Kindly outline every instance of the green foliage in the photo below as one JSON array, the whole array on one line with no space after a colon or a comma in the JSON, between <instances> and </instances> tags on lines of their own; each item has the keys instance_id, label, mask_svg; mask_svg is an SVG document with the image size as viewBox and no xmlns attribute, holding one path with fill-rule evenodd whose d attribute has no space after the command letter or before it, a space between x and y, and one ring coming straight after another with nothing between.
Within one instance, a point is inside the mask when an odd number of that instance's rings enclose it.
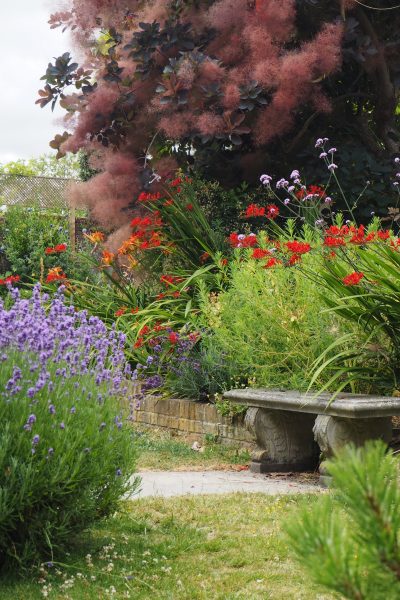
<instances>
[{"instance_id":1,"label":"green foliage","mask_svg":"<svg viewBox=\"0 0 400 600\"><path fill-rule=\"evenodd\" d=\"M38 157L26 160L22 159L12 161L0 166L0 175L12 175L31 176L78 179L80 174L79 167L79 158L72 154L68 154L62 158L57 159L55 155L48 154L44 154Z\"/></svg>"},{"instance_id":2,"label":"green foliage","mask_svg":"<svg viewBox=\"0 0 400 600\"><path fill-rule=\"evenodd\" d=\"M396 600L400 594L400 496L398 460L392 453L386 454L386 446L381 442L371 442L363 448L346 447L336 459L328 463L328 472L333 478L333 495L321 497L312 510L305 506L294 517L287 527L291 543L298 558L315 581L351 600Z\"/></svg>"},{"instance_id":3,"label":"green foliage","mask_svg":"<svg viewBox=\"0 0 400 600\"><path fill-rule=\"evenodd\" d=\"M208 221L213 230L217 231L220 235L226 237L237 228L238 222L238 217L248 204L259 201L260 195L257 190L251 189L244 181L239 188L226 189L217 181L208 181L195 178L189 183L185 183L183 188L185 197L192 198L187 202L193 202L193 198L201 206Z\"/></svg>"},{"instance_id":4,"label":"green foliage","mask_svg":"<svg viewBox=\"0 0 400 600\"><path fill-rule=\"evenodd\" d=\"M63 215L58 215L31 208L12 206L5 211L0 227L2 231L2 251L13 272L19 275L25 281L40 279L42 275L46 276L47 269L58 266L69 276L79 278L83 281L89 280L93 283L96 279L95 271L81 258L87 249L87 245L83 241L79 249L80 258L69 251L69 234L67 217ZM53 247L65 243L67 251L50 255L45 254L46 248Z\"/></svg>"},{"instance_id":5,"label":"green foliage","mask_svg":"<svg viewBox=\"0 0 400 600\"><path fill-rule=\"evenodd\" d=\"M336 339L333 346L326 348L317 361L315 367L314 381L328 368L336 370L325 386L338 392L345 386L357 382L363 382L374 389L390 393L400 385L400 282L399 278L400 256L397 247L379 242L343 250L334 261L326 262L315 277L316 283L323 291L320 296L328 306L331 314L335 314L349 324L350 328L343 336ZM364 275L358 285L346 285L342 279L354 270ZM368 334L363 339L361 332Z\"/></svg>"},{"instance_id":6,"label":"green foliage","mask_svg":"<svg viewBox=\"0 0 400 600\"><path fill-rule=\"evenodd\" d=\"M35 209L12 206L5 212L2 226L3 230L3 251L10 264L12 271L18 274L23 278L30 278L39 279L41 272L41 260L45 259L45 248L68 243L68 232L66 220L55 215L47 214ZM52 266L56 264L66 270L68 263L68 252L52 257L46 257L48 264Z\"/></svg>"},{"instance_id":7,"label":"green foliage","mask_svg":"<svg viewBox=\"0 0 400 600\"><path fill-rule=\"evenodd\" d=\"M89 161L89 154L83 150L78 153L79 171L79 178L83 181L87 181L93 177L99 172L92 168L91 167Z\"/></svg>"},{"instance_id":8,"label":"green foliage","mask_svg":"<svg viewBox=\"0 0 400 600\"><path fill-rule=\"evenodd\" d=\"M232 263L229 289L218 294L203 295L202 311L205 325L213 331L212 342L236 371L237 375L249 380L256 386L278 387L303 390L307 388L312 365L317 356L333 341L338 332L338 322L330 315L321 315L320 311L323 306L315 285L297 267L287 268L276 267L272 269L263 268L263 262L250 259ZM313 257L305 257L305 262L313 261Z\"/></svg>"}]
</instances>

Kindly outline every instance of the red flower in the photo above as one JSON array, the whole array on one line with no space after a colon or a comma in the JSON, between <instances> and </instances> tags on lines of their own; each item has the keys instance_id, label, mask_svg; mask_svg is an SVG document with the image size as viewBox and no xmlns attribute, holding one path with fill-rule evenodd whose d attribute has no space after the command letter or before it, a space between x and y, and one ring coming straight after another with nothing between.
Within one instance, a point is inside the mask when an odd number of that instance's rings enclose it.
<instances>
[{"instance_id":1,"label":"red flower","mask_svg":"<svg viewBox=\"0 0 400 600\"><path fill-rule=\"evenodd\" d=\"M360 272L354 272L342 278L342 283L343 281L344 285L349 286L358 285L363 278L364 277L364 273Z\"/></svg>"},{"instance_id":2,"label":"red flower","mask_svg":"<svg viewBox=\"0 0 400 600\"><path fill-rule=\"evenodd\" d=\"M168 275L162 275L160 278L160 282L167 286L171 285L175 285L182 282L183 278L178 276Z\"/></svg>"},{"instance_id":3,"label":"red flower","mask_svg":"<svg viewBox=\"0 0 400 600\"><path fill-rule=\"evenodd\" d=\"M346 243L343 237L338 237L326 236L324 240L324 246L331 247L337 247L346 245Z\"/></svg>"},{"instance_id":4,"label":"red flower","mask_svg":"<svg viewBox=\"0 0 400 600\"><path fill-rule=\"evenodd\" d=\"M301 261L301 255L299 254L292 254L292 255L287 263L291 266Z\"/></svg>"},{"instance_id":5,"label":"red flower","mask_svg":"<svg viewBox=\"0 0 400 600\"><path fill-rule=\"evenodd\" d=\"M162 300L165 296L165 294L163 293L159 293L156 297L157 300Z\"/></svg>"},{"instance_id":6,"label":"red flower","mask_svg":"<svg viewBox=\"0 0 400 600\"><path fill-rule=\"evenodd\" d=\"M222 266L226 266L228 263L228 259L226 258L222 258L221 260L221 264Z\"/></svg>"},{"instance_id":7,"label":"red flower","mask_svg":"<svg viewBox=\"0 0 400 600\"><path fill-rule=\"evenodd\" d=\"M18 275L13 275L9 276L4 279L0 279L0 285L4 285L16 283L20 281L20 276Z\"/></svg>"},{"instance_id":8,"label":"red flower","mask_svg":"<svg viewBox=\"0 0 400 600\"><path fill-rule=\"evenodd\" d=\"M290 241L285 244L288 250L293 253L299 255L307 253L311 250L311 246L307 243L301 242L294 240L296 241Z\"/></svg>"},{"instance_id":9,"label":"red flower","mask_svg":"<svg viewBox=\"0 0 400 600\"><path fill-rule=\"evenodd\" d=\"M255 248L252 253L251 258L256 259L262 259L271 254L269 250L259 248Z\"/></svg>"},{"instance_id":10,"label":"red flower","mask_svg":"<svg viewBox=\"0 0 400 600\"><path fill-rule=\"evenodd\" d=\"M263 268L271 268L279 264L281 264L281 261L274 257L272 258L270 258L264 266Z\"/></svg>"},{"instance_id":11,"label":"red flower","mask_svg":"<svg viewBox=\"0 0 400 600\"><path fill-rule=\"evenodd\" d=\"M331 236L338 236L343 234L343 228L339 228L338 226L332 225L325 231L326 235Z\"/></svg>"},{"instance_id":12,"label":"red flower","mask_svg":"<svg viewBox=\"0 0 400 600\"><path fill-rule=\"evenodd\" d=\"M182 182L182 178L177 178L170 182L171 187L175 187L179 186Z\"/></svg>"},{"instance_id":13,"label":"red flower","mask_svg":"<svg viewBox=\"0 0 400 600\"><path fill-rule=\"evenodd\" d=\"M127 307L123 307L119 309L115 312L115 316L118 317L119 317L125 314L127 310Z\"/></svg>"},{"instance_id":14,"label":"red flower","mask_svg":"<svg viewBox=\"0 0 400 600\"><path fill-rule=\"evenodd\" d=\"M260 206L256 204L250 204L247 208L246 210L245 217L248 218L256 217L265 216L265 208Z\"/></svg>"},{"instance_id":15,"label":"red flower","mask_svg":"<svg viewBox=\"0 0 400 600\"><path fill-rule=\"evenodd\" d=\"M60 244L53 247L49 247L45 249L45 254L48 255L65 252L67 248L66 244Z\"/></svg>"},{"instance_id":16,"label":"red flower","mask_svg":"<svg viewBox=\"0 0 400 600\"><path fill-rule=\"evenodd\" d=\"M390 235L390 230L379 230L377 233L378 238L381 240L385 240L389 239Z\"/></svg>"},{"instance_id":17,"label":"red flower","mask_svg":"<svg viewBox=\"0 0 400 600\"><path fill-rule=\"evenodd\" d=\"M179 339L179 335L175 332L170 332L169 335L169 340L171 344L175 344L177 343Z\"/></svg>"},{"instance_id":18,"label":"red flower","mask_svg":"<svg viewBox=\"0 0 400 600\"><path fill-rule=\"evenodd\" d=\"M144 341L142 337L139 337L135 343L134 346L135 349L139 348L143 345Z\"/></svg>"},{"instance_id":19,"label":"red flower","mask_svg":"<svg viewBox=\"0 0 400 600\"><path fill-rule=\"evenodd\" d=\"M142 337L146 335L150 332L150 328L146 325L139 331L139 336Z\"/></svg>"},{"instance_id":20,"label":"red flower","mask_svg":"<svg viewBox=\"0 0 400 600\"><path fill-rule=\"evenodd\" d=\"M229 235L229 242L233 247L240 248L247 248L256 246L258 242L256 234L250 234L247 236L243 234L238 234L235 232Z\"/></svg>"},{"instance_id":21,"label":"red flower","mask_svg":"<svg viewBox=\"0 0 400 600\"><path fill-rule=\"evenodd\" d=\"M170 206L174 204L172 203L174 203L172 199L169 199L164 202L164 206Z\"/></svg>"},{"instance_id":22,"label":"red flower","mask_svg":"<svg viewBox=\"0 0 400 600\"><path fill-rule=\"evenodd\" d=\"M179 291L178 290L174 292L173 291L172 296L175 298L181 297L179 296L181 295Z\"/></svg>"},{"instance_id":23,"label":"red flower","mask_svg":"<svg viewBox=\"0 0 400 600\"><path fill-rule=\"evenodd\" d=\"M368 241L372 241L370 235L368 240L365 236L365 227L361 224L358 229L356 228L351 228L350 230L353 235L349 241L354 244L359 245L364 244Z\"/></svg>"},{"instance_id":24,"label":"red flower","mask_svg":"<svg viewBox=\"0 0 400 600\"><path fill-rule=\"evenodd\" d=\"M66 279L66 275L62 273L49 273L46 278L46 283L51 283L51 282L64 280Z\"/></svg>"},{"instance_id":25,"label":"red flower","mask_svg":"<svg viewBox=\"0 0 400 600\"><path fill-rule=\"evenodd\" d=\"M295 193L296 197L301 200L306 196L309 195L315 196L320 198L324 198L326 195L325 190L321 186L315 185L310 185L306 190L302 189L301 189Z\"/></svg>"},{"instance_id":26,"label":"red flower","mask_svg":"<svg viewBox=\"0 0 400 600\"><path fill-rule=\"evenodd\" d=\"M266 206L266 217L272 220L278 217L279 215L279 208L274 204L270 204Z\"/></svg>"},{"instance_id":27,"label":"red flower","mask_svg":"<svg viewBox=\"0 0 400 600\"><path fill-rule=\"evenodd\" d=\"M204 252L200 257L200 261L203 263L207 261L210 257L210 254L208 252Z\"/></svg>"},{"instance_id":28,"label":"red flower","mask_svg":"<svg viewBox=\"0 0 400 600\"><path fill-rule=\"evenodd\" d=\"M188 203L186 206L186 209L189 211L193 211L194 207L192 203Z\"/></svg>"},{"instance_id":29,"label":"red flower","mask_svg":"<svg viewBox=\"0 0 400 600\"><path fill-rule=\"evenodd\" d=\"M138 196L138 202L142 202L155 201L159 200L161 198L161 194L158 192L154 194L143 192Z\"/></svg>"}]
</instances>

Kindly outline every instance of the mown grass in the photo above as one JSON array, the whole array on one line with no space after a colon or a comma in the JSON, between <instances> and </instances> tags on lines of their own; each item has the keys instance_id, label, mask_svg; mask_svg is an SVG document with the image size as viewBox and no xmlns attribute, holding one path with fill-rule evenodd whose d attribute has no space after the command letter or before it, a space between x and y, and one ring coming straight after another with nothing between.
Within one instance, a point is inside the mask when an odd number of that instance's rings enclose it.
<instances>
[{"instance_id":1,"label":"mown grass","mask_svg":"<svg viewBox=\"0 0 400 600\"><path fill-rule=\"evenodd\" d=\"M116 598L175 600L288 600L327 600L331 597L315 586L292 559L282 529L287 516L303 499L297 496L283 497L272 497L259 494L234 494L223 496L207 496L142 499L125 503L121 512L83 536L69 556L60 564L55 564L30 580L3 578L0 587L0 600L35 600L45 597L56 600L86 600ZM305 500L311 505L315 498L310 496Z\"/></svg>"},{"instance_id":2,"label":"mown grass","mask_svg":"<svg viewBox=\"0 0 400 600\"><path fill-rule=\"evenodd\" d=\"M227 446L217 443L211 438L201 443L204 451L200 452L192 449L193 442L189 442L183 438L174 437L167 431L139 426L134 426L137 439L137 444L139 455L137 466L138 470L170 471L179 470L215 470L235 468L240 465L247 465L250 460L250 452L244 448Z\"/></svg>"}]
</instances>

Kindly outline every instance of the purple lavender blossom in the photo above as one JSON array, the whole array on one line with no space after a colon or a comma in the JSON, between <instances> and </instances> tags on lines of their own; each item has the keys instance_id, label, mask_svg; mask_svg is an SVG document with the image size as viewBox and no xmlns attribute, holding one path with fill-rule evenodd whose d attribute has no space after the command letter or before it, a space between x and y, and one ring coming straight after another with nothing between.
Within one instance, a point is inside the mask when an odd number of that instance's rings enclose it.
<instances>
[{"instance_id":1,"label":"purple lavender blossom","mask_svg":"<svg viewBox=\"0 0 400 600\"><path fill-rule=\"evenodd\" d=\"M32 445L35 446L39 443L40 437L37 433L33 438L32 441Z\"/></svg>"}]
</instances>

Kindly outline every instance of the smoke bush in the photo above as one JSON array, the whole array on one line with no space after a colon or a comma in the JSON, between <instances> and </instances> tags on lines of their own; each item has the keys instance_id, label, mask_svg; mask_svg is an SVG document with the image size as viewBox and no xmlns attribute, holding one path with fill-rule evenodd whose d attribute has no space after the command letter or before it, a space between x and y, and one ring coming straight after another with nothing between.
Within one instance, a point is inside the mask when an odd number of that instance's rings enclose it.
<instances>
[{"instance_id":1,"label":"smoke bush","mask_svg":"<svg viewBox=\"0 0 400 600\"><path fill-rule=\"evenodd\" d=\"M100 320L65 305L60 292L51 301L36 287L30 300L21 299L16 290L12 290L13 304L8 308L0 302L0 564L12 562L25 567L40 558L56 558L57 552L70 541L72 534L79 532L115 510L122 495L136 487L138 481L129 482L135 462L132 436L125 424L119 397L126 392L127 382L131 375L124 358L124 335L106 329Z\"/></svg>"},{"instance_id":2,"label":"smoke bush","mask_svg":"<svg viewBox=\"0 0 400 600\"><path fill-rule=\"evenodd\" d=\"M75 40L87 57L79 69L67 53L48 68L38 102L42 106L59 101L68 112L68 127L73 124L72 133L59 136L52 145L63 153L84 148L105 171L72 193L75 199L97 206L93 214L102 221L119 225L124 218L123 208L135 203L136 197L154 181L147 154L153 155L153 166L159 171L158 161L168 146L174 154L201 160L201 149L235 154L236 150L249 154L290 130L300 109L309 104L317 112L328 112L331 106L320 82L339 68L341 61L342 24L333 20L320 25L315 32L303 39L296 34L296 0L266 0L255 2L239 0L221 0L198 3L179 0L143 2L131 0L122 4L116 0L98 1L69 0L71 10L53 15L50 21L52 27L63 26L71 27ZM114 172L116 149L120 160L119 172ZM177 163L169 161L169 176Z\"/></svg>"}]
</instances>

